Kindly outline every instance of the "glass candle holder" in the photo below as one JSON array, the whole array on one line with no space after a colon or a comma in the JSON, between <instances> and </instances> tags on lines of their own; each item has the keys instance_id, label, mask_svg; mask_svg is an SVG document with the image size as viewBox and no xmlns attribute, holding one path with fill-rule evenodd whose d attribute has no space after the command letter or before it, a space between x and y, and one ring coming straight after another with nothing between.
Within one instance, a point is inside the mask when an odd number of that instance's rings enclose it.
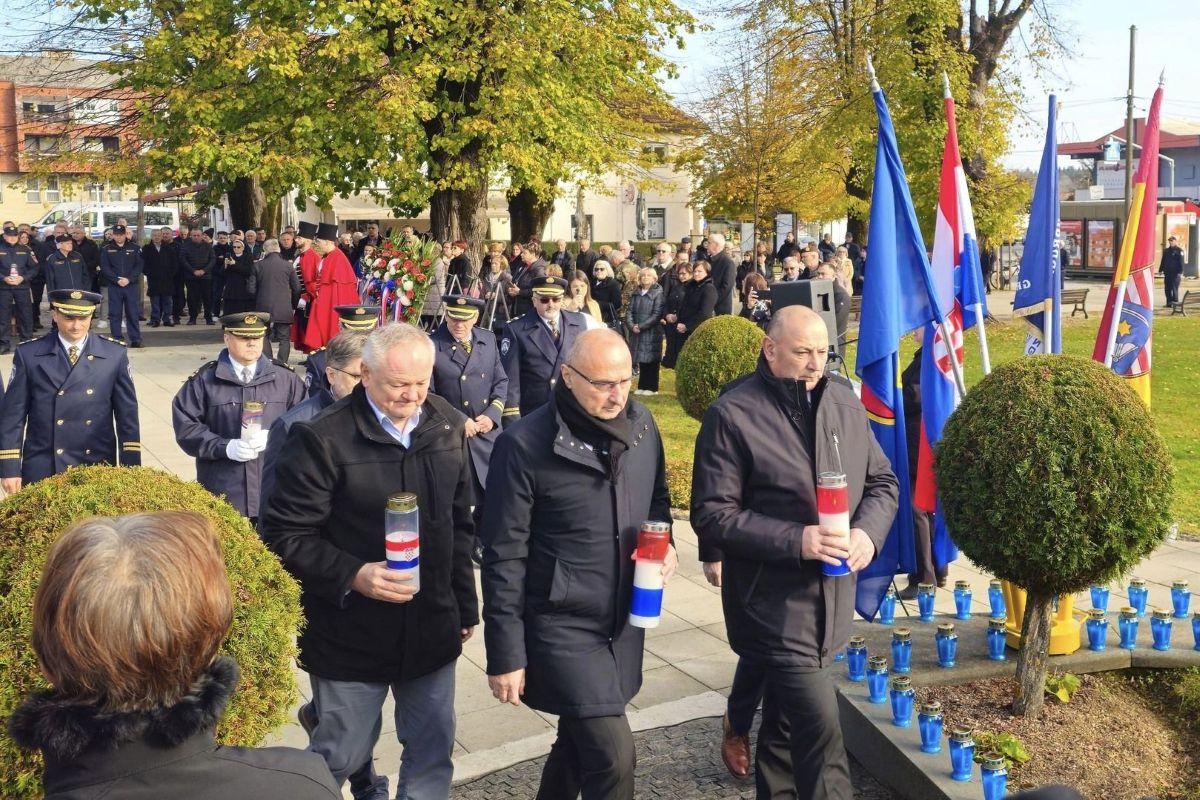
<instances>
[{"instance_id":1,"label":"glass candle holder","mask_svg":"<svg viewBox=\"0 0 1200 800\"><path fill-rule=\"evenodd\" d=\"M640 528L635 553L635 564L629 620L631 626L645 628L653 628L659 626L664 591L663 568L670 546L670 523L658 521L644 521Z\"/></svg>"},{"instance_id":2,"label":"glass candle holder","mask_svg":"<svg viewBox=\"0 0 1200 800\"><path fill-rule=\"evenodd\" d=\"M968 581L963 580L955 581L954 596L955 608L956 610L955 615L958 620L969 620L971 615L972 590Z\"/></svg>"},{"instance_id":3,"label":"glass candle holder","mask_svg":"<svg viewBox=\"0 0 1200 800\"><path fill-rule=\"evenodd\" d=\"M935 599L936 585L931 583L918 583L917 600L920 620L924 622L932 622L934 618L934 603Z\"/></svg>"},{"instance_id":4,"label":"glass candle holder","mask_svg":"<svg viewBox=\"0 0 1200 800\"><path fill-rule=\"evenodd\" d=\"M972 731L964 727L956 727L950 732L949 753L951 764L951 778L956 781L964 782L971 780L974 768L974 760L975 744Z\"/></svg>"},{"instance_id":5,"label":"glass candle holder","mask_svg":"<svg viewBox=\"0 0 1200 800\"><path fill-rule=\"evenodd\" d=\"M389 496L386 504L384 525L386 564L389 569L407 572L411 578L408 585L419 592L420 586L420 548L418 499L416 493L402 492Z\"/></svg>"},{"instance_id":6,"label":"glass candle holder","mask_svg":"<svg viewBox=\"0 0 1200 800\"><path fill-rule=\"evenodd\" d=\"M935 642L938 654L938 662L940 667L945 668L955 667L958 637L953 623L942 623L937 626L937 632L935 636Z\"/></svg>"},{"instance_id":7,"label":"glass candle holder","mask_svg":"<svg viewBox=\"0 0 1200 800\"><path fill-rule=\"evenodd\" d=\"M849 550L850 532L850 523L848 486L845 473L823 472L817 475L817 500L818 522L821 527L844 533L845 547ZM849 575L851 572L845 559L840 559L837 566L822 562L822 575L837 577Z\"/></svg>"},{"instance_id":8,"label":"glass candle holder","mask_svg":"<svg viewBox=\"0 0 1200 800\"><path fill-rule=\"evenodd\" d=\"M1094 608L1089 611L1086 625L1089 651L1100 652L1106 650L1106 641L1108 626L1105 610Z\"/></svg>"},{"instance_id":9,"label":"glass candle holder","mask_svg":"<svg viewBox=\"0 0 1200 800\"><path fill-rule=\"evenodd\" d=\"M240 438L248 440L262 433L265 410L265 402L253 400L247 400L242 403L241 430Z\"/></svg>"},{"instance_id":10,"label":"glass candle holder","mask_svg":"<svg viewBox=\"0 0 1200 800\"><path fill-rule=\"evenodd\" d=\"M1190 600L1190 594L1189 582L1186 580L1175 580L1172 585L1171 593L1173 613L1174 618L1179 619L1185 619L1189 616Z\"/></svg>"},{"instance_id":11,"label":"glass candle holder","mask_svg":"<svg viewBox=\"0 0 1200 800\"><path fill-rule=\"evenodd\" d=\"M1148 598L1148 590L1146 580L1135 577L1131 579L1128 589L1129 606L1135 609L1139 618L1145 616Z\"/></svg>"},{"instance_id":12,"label":"glass candle holder","mask_svg":"<svg viewBox=\"0 0 1200 800\"><path fill-rule=\"evenodd\" d=\"M879 623L885 625L890 625L894 624L897 597L894 587L889 587L879 607Z\"/></svg>"},{"instance_id":13,"label":"glass candle holder","mask_svg":"<svg viewBox=\"0 0 1200 800\"><path fill-rule=\"evenodd\" d=\"M1006 617L1001 616L989 618L987 638L989 660L998 661L1006 661L1007 630Z\"/></svg>"},{"instance_id":14,"label":"glass candle holder","mask_svg":"<svg viewBox=\"0 0 1200 800\"><path fill-rule=\"evenodd\" d=\"M910 726L915 694L915 690L912 686L910 677L901 675L892 678L891 683L890 695L892 714L892 724L897 727L905 728Z\"/></svg>"},{"instance_id":15,"label":"glass candle holder","mask_svg":"<svg viewBox=\"0 0 1200 800\"><path fill-rule=\"evenodd\" d=\"M944 723L941 705L936 701L928 701L922 704L918 716L918 724L921 742L920 748L922 752L933 754L942 751L941 741Z\"/></svg>"},{"instance_id":16,"label":"glass candle holder","mask_svg":"<svg viewBox=\"0 0 1200 800\"><path fill-rule=\"evenodd\" d=\"M1119 646L1123 649L1133 650L1136 646L1139 620L1137 610L1132 607L1123 607L1120 612L1118 623L1118 630L1120 638Z\"/></svg>"},{"instance_id":17,"label":"glass candle holder","mask_svg":"<svg viewBox=\"0 0 1200 800\"><path fill-rule=\"evenodd\" d=\"M1109 599L1109 587L1096 584L1092 584L1089 590L1091 599L1092 607L1107 612Z\"/></svg>"},{"instance_id":18,"label":"glass candle holder","mask_svg":"<svg viewBox=\"0 0 1200 800\"><path fill-rule=\"evenodd\" d=\"M1006 761L1002 755L995 753L988 753L981 763L981 778L984 800L1001 800L1007 795L1007 774Z\"/></svg>"},{"instance_id":19,"label":"glass candle holder","mask_svg":"<svg viewBox=\"0 0 1200 800\"><path fill-rule=\"evenodd\" d=\"M1192 627L1194 639L1194 650L1200 651L1200 611L1193 612L1192 621Z\"/></svg>"},{"instance_id":20,"label":"glass candle holder","mask_svg":"<svg viewBox=\"0 0 1200 800\"><path fill-rule=\"evenodd\" d=\"M988 595L990 608L990 617L1006 617L1006 605L1003 592L1002 582L998 580L991 580L989 583Z\"/></svg>"},{"instance_id":21,"label":"glass candle holder","mask_svg":"<svg viewBox=\"0 0 1200 800\"><path fill-rule=\"evenodd\" d=\"M881 656L875 656L868 659L866 677L868 692L868 702L875 704L884 704L887 700L887 687L889 674L887 659Z\"/></svg>"},{"instance_id":22,"label":"glass candle holder","mask_svg":"<svg viewBox=\"0 0 1200 800\"><path fill-rule=\"evenodd\" d=\"M859 635L850 636L847 652L847 671L849 680L855 682L863 682L866 678L867 659L868 655L864 636Z\"/></svg>"},{"instance_id":23,"label":"glass candle holder","mask_svg":"<svg viewBox=\"0 0 1200 800\"><path fill-rule=\"evenodd\" d=\"M907 628L898 628L893 632L892 649L892 659L893 671L900 673L908 673L911 669L911 657L912 651L911 630Z\"/></svg>"},{"instance_id":24,"label":"glass candle holder","mask_svg":"<svg viewBox=\"0 0 1200 800\"><path fill-rule=\"evenodd\" d=\"M1164 609L1153 609L1151 619L1152 649L1159 651L1165 651L1170 650L1172 630L1172 613Z\"/></svg>"}]
</instances>

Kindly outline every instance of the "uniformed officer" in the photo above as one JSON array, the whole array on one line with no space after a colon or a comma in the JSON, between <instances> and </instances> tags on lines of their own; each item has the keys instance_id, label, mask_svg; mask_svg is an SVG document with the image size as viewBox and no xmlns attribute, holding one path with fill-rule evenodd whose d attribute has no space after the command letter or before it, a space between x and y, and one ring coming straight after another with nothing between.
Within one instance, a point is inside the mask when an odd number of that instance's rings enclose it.
<instances>
[{"instance_id":1,"label":"uniformed officer","mask_svg":"<svg viewBox=\"0 0 1200 800\"><path fill-rule=\"evenodd\" d=\"M112 227L112 239L101 248L101 274L107 283L110 332L117 340L122 338L122 316L126 318L129 330L129 346L135 348L143 347L139 324L140 306L140 286L142 275L142 257L140 247L127 239L126 225L118 224Z\"/></svg>"},{"instance_id":2,"label":"uniformed officer","mask_svg":"<svg viewBox=\"0 0 1200 800\"><path fill-rule=\"evenodd\" d=\"M188 379L173 401L173 424L177 442L187 454L196 458L197 481L212 493L225 495L229 503L254 522L259 514L263 454L271 424L282 414L305 399L305 385L286 365L267 358L262 354L263 342L270 320L266 313L251 311L221 316L225 347L216 360L207 363ZM260 430L252 435L242 433L243 406L248 400L263 404Z\"/></svg>"},{"instance_id":3,"label":"uniformed officer","mask_svg":"<svg viewBox=\"0 0 1200 800\"><path fill-rule=\"evenodd\" d=\"M93 317L102 298L99 294L78 290L56 290L49 293L52 317L57 329L17 347L9 387L0 406L0 474L5 491L10 494L31 483L64 471L69 466L81 464L118 464L125 466L141 465L137 401L126 348L118 341L89 332Z\"/></svg>"},{"instance_id":4,"label":"uniformed officer","mask_svg":"<svg viewBox=\"0 0 1200 800\"><path fill-rule=\"evenodd\" d=\"M352 305L341 305L334 308L339 317L340 330L353 330L369 332L378 326L381 310L379 306ZM326 373L326 345L309 353L305 363L305 373L304 382L308 389L308 396L313 397L330 388Z\"/></svg>"},{"instance_id":5,"label":"uniformed officer","mask_svg":"<svg viewBox=\"0 0 1200 800\"><path fill-rule=\"evenodd\" d=\"M55 238L56 248L47 254L43 268L46 280L46 288L50 293L56 290L87 289L91 284L91 279L83 256L75 250L74 241L70 235L63 234Z\"/></svg>"},{"instance_id":6,"label":"uniformed officer","mask_svg":"<svg viewBox=\"0 0 1200 800\"><path fill-rule=\"evenodd\" d=\"M3 281L0 285L0 354L11 352L10 330L13 306L17 308L17 324L20 342L28 341L32 335L32 304L30 283L39 270L34 254L29 247L18 243L19 229L9 223L3 228L0 246L0 275Z\"/></svg>"},{"instance_id":7,"label":"uniformed officer","mask_svg":"<svg viewBox=\"0 0 1200 800\"><path fill-rule=\"evenodd\" d=\"M512 320L505 329L500 347L503 366L509 379L507 399L503 415L506 424L537 409L547 401L560 373L564 357L575 338L587 328L583 313L562 310L562 300L568 284L564 279L551 276L539 279L531 290L534 312Z\"/></svg>"},{"instance_id":8,"label":"uniformed officer","mask_svg":"<svg viewBox=\"0 0 1200 800\"><path fill-rule=\"evenodd\" d=\"M468 417L465 430L475 486L476 509L481 507L488 466L494 444L500 433L500 423L508 392L509 380L502 364L494 333L476 326L486 301L459 295L446 295L444 299L446 313L445 320L431 335L436 351L430 389Z\"/></svg>"}]
</instances>

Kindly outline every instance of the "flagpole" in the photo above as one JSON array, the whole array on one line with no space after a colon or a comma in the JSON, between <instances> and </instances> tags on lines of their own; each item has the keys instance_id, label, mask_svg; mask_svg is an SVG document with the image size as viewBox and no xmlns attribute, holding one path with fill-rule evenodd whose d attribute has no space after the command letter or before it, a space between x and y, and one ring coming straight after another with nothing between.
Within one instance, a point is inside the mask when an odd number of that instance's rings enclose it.
<instances>
[{"instance_id":1,"label":"flagpole","mask_svg":"<svg viewBox=\"0 0 1200 800\"><path fill-rule=\"evenodd\" d=\"M1043 323L1043 350L1044 354L1048 355L1052 354L1053 314L1053 298L1048 298L1044 300Z\"/></svg>"}]
</instances>

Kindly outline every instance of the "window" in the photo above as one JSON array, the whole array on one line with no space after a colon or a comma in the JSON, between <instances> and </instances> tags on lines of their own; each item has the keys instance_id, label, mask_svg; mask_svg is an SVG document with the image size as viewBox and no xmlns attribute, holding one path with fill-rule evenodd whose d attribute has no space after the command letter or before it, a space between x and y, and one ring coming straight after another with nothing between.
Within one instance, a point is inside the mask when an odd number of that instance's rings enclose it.
<instances>
[{"instance_id":1,"label":"window","mask_svg":"<svg viewBox=\"0 0 1200 800\"><path fill-rule=\"evenodd\" d=\"M144 224L148 227L175 227L175 221L170 211L144 211Z\"/></svg>"},{"instance_id":2,"label":"window","mask_svg":"<svg viewBox=\"0 0 1200 800\"><path fill-rule=\"evenodd\" d=\"M646 237L650 240L661 240L666 238L665 221L665 208L649 208L647 211L647 226Z\"/></svg>"},{"instance_id":3,"label":"window","mask_svg":"<svg viewBox=\"0 0 1200 800\"><path fill-rule=\"evenodd\" d=\"M110 187L108 191L108 197L110 201L117 202L122 200L122 188L118 186L116 187Z\"/></svg>"},{"instance_id":4,"label":"window","mask_svg":"<svg viewBox=\"0 0 1200 800\"><path fill-rule=\"evenodd\" d=\"M654 162L660 164L665 163L666 159L666 146L663 144L651 144L653 145L644 146L642 150L643 154L647 156Z\"/></svg>"},{"instance_id":5,"label":"window","mask_svg":"<svg viewBox=\"0 0 1200 800\"><path fill-rule=\"evenodd\" d=\"M86 186L87 195L89 202L98 203L103 202L103 197L104 185L101 183L91 183Z\"/></svg>"},{"instance_id":6,"label":"window","mask_svg":"<svg viewBox=\"0 0 1200 800\"><path fill-rule=\"evenodd\" d=\"M53 99L35 99L29 100L22 100L21 105L22 115L26 121L37 121L42 122L65 121L61 118L64 104Z\"/></svg>"},{"instance_id":7,"label":"window","mask_svg":"<svg viewBox=\"0 0 1200 800\"><path fill-rule=\"evenodd\" d=\"M103 212L104 227L107 229L112 227L118 224L119 220L124 217L126 221L132 224L129 219L130 215L126 212Z\"/></svg>"},{"instance_id":8,"label":"window","mask_svg":"<svg viewBox=\"0 0 1200 800\"><path fill-rule=\"evenodd\" d=\"M40 179L32 177L26 179L26 201L29 203L41 203L40 188Z\"/></svg>"},{"instance_id":9,"label":"window","mask_svg":"<svg viewBox=\"0 0 1200 800\"><path fill-rule=\"evenodd\" d=\"M49 176L46 180L46 187L45 203L58 203L61 199L61 195L59 187L59 180L57 176Z\"/></svg>"},{"instance_id":10,"label":"window","mask_svg":"<svg viewBox=\"0 0 1200 800\"><path fill-rule=\"evenodd\" d=\"M77 101L74 106L73 113L74 121L84 124L103 125L114 125L120 123L120 108L118 99L93 98L91 99Z\"/></svg>"},{"instance_id":11,"label":"window","mask_svg":"<svg viewBox=\"0 0 1200 800\"><path fill-rule=\"evenodd\" d=\"M66 143L65 137L58 135L36 135L26 134L24 141L24 150L26 154L36 155L47 154L45 155L56 154L65 149Z\"/></svg>"},{"instance_id":12,"label":"window","mask_svg":"<svg viewBox=\"0 0 1200 800\"><path fill-rule=\"evenodd\" d=\"M119 138L115 136L84 136L81 148L83 152L98 153L119 153L120 145Z\"/></svg>"}]
</instances>

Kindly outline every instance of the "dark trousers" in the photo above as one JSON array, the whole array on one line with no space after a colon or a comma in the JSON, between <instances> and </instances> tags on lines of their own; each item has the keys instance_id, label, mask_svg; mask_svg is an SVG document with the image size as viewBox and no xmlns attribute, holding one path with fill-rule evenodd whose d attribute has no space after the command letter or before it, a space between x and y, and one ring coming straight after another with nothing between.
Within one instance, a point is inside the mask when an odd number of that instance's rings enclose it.
<instances>
[{"instance_id":1,"label":"dark trousers","mask_svg":"<svg viewBox=\"0 0 1200 800\"><path fill-rule=\"evenodd\" d=\"M727 713L732 731L739 735L750 735L754 717L765 691L766 667L739 657L727 703Z\"/></svg>"},{"instance_id":2,"label":"dark trousers","mask_svg":"<svg viewBox=\"0 0 1200 800\"><path fill-rule=\"evenodd\" d=\"M150 317L150 321L155 324L161 322L172 322L174 300L173 296L169 294L167 295L150 295L150 302L151 312Z\"/></svg>"},{"instance_id":3,"label":"dark trousers","mask_svg":"<svg viewBox=\"0 0 1200 800\"><path fill-rule=\"evenodd\" d=\"M767 686L756 754L756 791L758 800L799 797L808 800L852 800L854 796L840 724L832 667L821 669L791 669L771 667L766 670Z\"/></svg>"},{"instance_id":4,"label":"dark trousers","mask_svg":"<svg viewBox=\"0 0 1200 800\"><path fill-rule=\"evenodd\" d=\"M211 306L214 315L219 316L222 314L223 305L223 295L225 284L225 275L223 273L214 275L211 287L212 294L211 299Z\"/></svg>"},{"instance_id":5,"label":"dark trousers","mask_svg":"<svg viewBox=\"0 0 1200 800\"><path fill-rule=\"evenodd\" d=\"M935 565L932 550L932 544L934 519L932 515L927 512L914 508L913 513L915 548L917 572L909 576L909 583L935 583L945 577L946 573L945 567L939 572Z\"/></svg>"},{"instance_id":6,"label":"dark trousers","mask_svg":"<svg viewBox=\"0 0 1200 800\"><path fill-rule=\"evenodd\" d=\"M41 328L40 311L40 307L45 293L46 285L45 277L39 274L39 277L33 280L30 285L32 292L32 315L33 329L37 330Z\"/></svg>"},{"instance_id":7,"label":"dark trousers","mask_svg":"<svg viewBox=\"0 0 1200 800\"><path fill-rule=\"evenodd\" d=\"M140 299L140 289L138 283L131 283L123 287L114 283L107 287L109 301L108 316L111 336L117 339L123 339L122 331L123 317L128 326L130 343L140 342L142 338L139 325Z\"/></svg>"},{"instance_id":8,"label":"dark trousers","mask_svg":"<svg viewBox=\"0 0 1200 800\"><path fill-rule=\"evenodd\" d=\"M187 309L190 320L195 321L202 310L206 321L211 321L212 313L210 303L212 286L212 282L208 280L187 280L186 284L187 296Z\"/></svg>"},{"instance_id":9,"label":"dark trousers","mask_svg":"<svg viewBox=\"0 0 1200 800\"><path fill-rule=\"evenodd\" d=\"M185 311L186 306L185 299L185 280L181 271L175 278L173 295L172 300L172 317L176 323L180 322L182 316Z\"/></svg>"},{"instance_id":10,"label":"dark trousers","mask_svg":"<svg viewBox=\"0 0 1200 800\"><path fill-rule=\"evenodd\" d=\"M580 719L558 718L558 737L553 744L542 773L537 800L574 800L580 796L583 800L633 800L636 758L632 733L626 715Z\"/></svg>"},{"instance_id":11,"label":"dark trousers","mask_svg":"<svg viewBox=\"0 0 1200 800\"><path fill-rule=\"evenodd\" d=\"M264 352L269 359L273 357L281 362L286 363L290 354L291 345L290 338L290 322L281 323L277 322L272 322L267 336L264 342ZM276 343L278 347L278 356L272 356L272 343Z\"/></svg>"},{"instance_id":12,"label":"dark trousers","mask_svg":"<svg viewBox=\"0 0 1200 800\"><path fill-rule=\"evenodd\" d=\"M1179 303L1179 289L1181 281L1181 273L1164 273L1164 282L1167 306L1170 306Z\"/></svg>"},{"instance_id":13,"label":"dark trousers","mask_svg":"<svg viewBox=\"0 0 1200 800\"><path fill-rule=\"evenodd\" d=\"M661 362L656 360L652 362L639 363L638 390L659 391L659 380L660 366Z\"/></svg>"},{"instance_id":14,"label":"dark trousers","mask_svg":"<svg viewBox=\"0 0 1200 800\"><path fill-rule=\"evenodd\" d=\"M32 305L30 287L26 282L15 286L0 283L0 349L7 350L11 349L10 332L14 306L16 310L17 327L20 343L32 337Z\"/></svg>"}]
</instances>

